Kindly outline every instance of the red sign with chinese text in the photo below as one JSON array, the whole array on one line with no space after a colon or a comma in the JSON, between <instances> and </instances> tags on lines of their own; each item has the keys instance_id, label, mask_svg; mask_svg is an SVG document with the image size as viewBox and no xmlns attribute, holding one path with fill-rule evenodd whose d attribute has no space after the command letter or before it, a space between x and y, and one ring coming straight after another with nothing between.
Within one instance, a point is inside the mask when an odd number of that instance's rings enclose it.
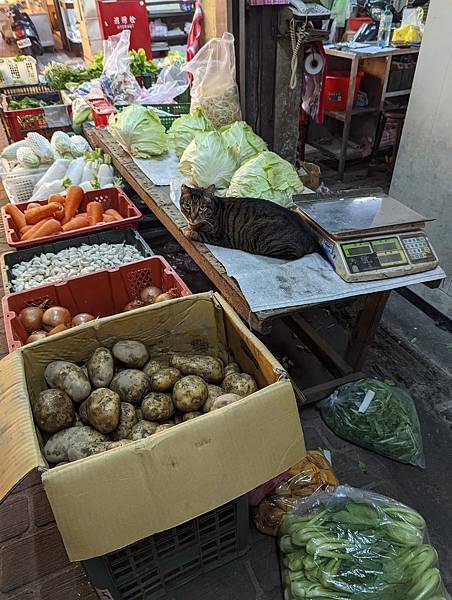
<instances>
[{"instance_id":1,"label":"red sign with chinese text","mask_svg":"<svg viewBox=\"0 0 452 600\"><path fill-rule=\"evenodd\" d=\"M129 29L131 33L130 40L130 49L137 50L142 47L145 51L148 59L152 59L151 42L147 12L144 0L96 0L96 4L99 23L103 39L107 39L111 36L120 33L125 29Z\"/></svg>"}]
</instances>

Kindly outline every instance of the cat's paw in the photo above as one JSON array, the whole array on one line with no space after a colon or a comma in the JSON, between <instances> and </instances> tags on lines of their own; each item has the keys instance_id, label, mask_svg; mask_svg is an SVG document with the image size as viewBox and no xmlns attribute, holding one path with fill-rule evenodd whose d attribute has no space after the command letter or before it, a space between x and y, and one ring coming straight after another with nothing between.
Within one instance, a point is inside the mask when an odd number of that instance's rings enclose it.
<instances>
[{"instance_id":1,"label":"cat's paw","mask_svg":"<svg viewBox=\"0 0 452 600\"><path fill-rule=\"evenodd\" d=\"M186 226L182 231L185 237L193 241L197 241L198 239L198 235L196 231L191 228L192 227Z\"/></svg>"}]
</instances>

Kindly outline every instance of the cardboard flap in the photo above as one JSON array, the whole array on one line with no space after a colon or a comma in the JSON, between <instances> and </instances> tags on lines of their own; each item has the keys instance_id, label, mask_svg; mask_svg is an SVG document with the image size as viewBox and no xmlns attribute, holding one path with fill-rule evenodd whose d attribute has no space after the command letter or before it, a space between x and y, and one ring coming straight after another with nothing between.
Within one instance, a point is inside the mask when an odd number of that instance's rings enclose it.
<instances>
[{"instance_id":1,"label":"cardboard flap","mask_svg":"<svg viewBox=\"0 0 452 600\"><path fill-rule=\"evenodd\" d=\"M188 422L184 425L120 448L52 469L43 474L42 480L70 560L83 560L107 553L201 515L245 493L284 471L302 458L305 452L303 437L293 390L289 382L281 380L236 403Z\"/></svg>"},{"instance_id":2,"label":"cardboard flap","mask_svg":"<svg viewBox=\"0 0 452 600\"><path fill-rule=\"evenodd\" d=\"M31 409L23 369L22 353L17 350L0 361L0 466L0 500L4 499L14 486L26 476L30 471L39 466L46 467L46 463L42 458L31 413Z\"/></svg>"}]
</instances>

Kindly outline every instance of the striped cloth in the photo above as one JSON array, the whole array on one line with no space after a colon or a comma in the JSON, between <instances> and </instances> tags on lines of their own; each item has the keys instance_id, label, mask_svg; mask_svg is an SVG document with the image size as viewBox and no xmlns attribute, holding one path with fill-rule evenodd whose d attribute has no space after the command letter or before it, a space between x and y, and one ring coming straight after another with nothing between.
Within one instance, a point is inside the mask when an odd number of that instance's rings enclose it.
<instances>
[{"instance_id":1,"label":"striped cloth","mask_svg":"<svg viewBox=\"0 0 452 600\"><path fill-rule=\"evenodd\" d=\"M273 5L287 5L289 4L289 0L248 0L249 5L252 6Z\"/></svg>"}]
</instances>

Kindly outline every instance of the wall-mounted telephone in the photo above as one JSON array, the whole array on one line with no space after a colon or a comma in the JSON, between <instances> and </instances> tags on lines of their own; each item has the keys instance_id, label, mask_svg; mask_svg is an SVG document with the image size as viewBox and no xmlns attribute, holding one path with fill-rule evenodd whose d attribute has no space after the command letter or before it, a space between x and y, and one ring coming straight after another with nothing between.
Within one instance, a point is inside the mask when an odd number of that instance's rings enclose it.
<instances>
[{"instance_id":1,"label":"wall-mounted telephone","mask_svg":"<svg viewBox=\"0 0 452 600\"><path fill-rule=\"evenodd\" d=\"M315 18L330 19L330 10L326 8L321 4L317 2L312 2L309 0L290 0L289 5L291 8L294 15L300 17Z\"/></svg>"}]
</instances>

